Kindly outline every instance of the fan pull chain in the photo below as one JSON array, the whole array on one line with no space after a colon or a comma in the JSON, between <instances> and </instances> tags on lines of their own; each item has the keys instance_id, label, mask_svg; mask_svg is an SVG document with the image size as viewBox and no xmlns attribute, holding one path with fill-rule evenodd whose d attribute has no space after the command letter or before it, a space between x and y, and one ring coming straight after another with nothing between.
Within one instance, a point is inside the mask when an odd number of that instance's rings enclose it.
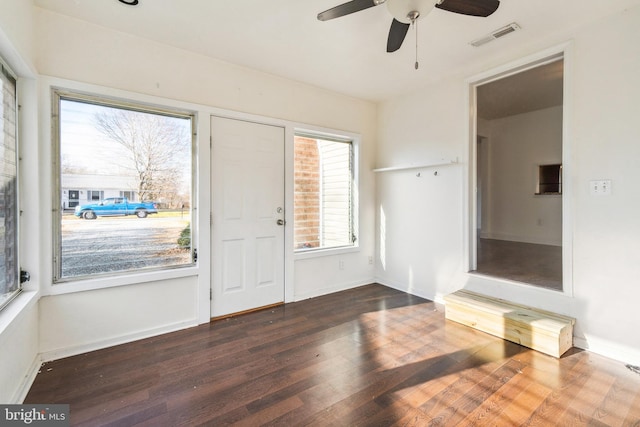
<instances>
[{"instance_id":1,"label":"fan pull chain","mask_svg":"<svg viewBox=\"0 0 640 427\"><path fill-rule=\"evenodd\" d=\"M413 21L415 28L415 70L418 70L419 66L418 59L418 23L417 19Z\"/></svg>"},{"instance_id":2,"label":"fan pull chain","mask_svg":"<svg viewBox=\"0 0 640 427\"><path fill-rule=\"evenodd\" d=\"M415 27L415 68L417 71L419 67L418 58L418 32L417 21L421 14L417 11L415 10L408 13L407 18L409 18L411 25Z\"/></svg>"}]
</instances>

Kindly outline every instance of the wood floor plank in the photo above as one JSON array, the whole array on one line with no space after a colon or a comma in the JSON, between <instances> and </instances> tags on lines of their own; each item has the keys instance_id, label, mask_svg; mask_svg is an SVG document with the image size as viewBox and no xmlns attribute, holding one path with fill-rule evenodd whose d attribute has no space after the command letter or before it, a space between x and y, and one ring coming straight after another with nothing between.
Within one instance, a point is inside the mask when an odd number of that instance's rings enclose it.
<instances>
[{"instance_id":1,"label":"wood floor plank","mask_svg":"<svg viewBox=\"0 0 640 427\"><path fill-rule=\"evenodd\" d=\"M278 401L265 407L259 411L250 415L235 423L232 425L239 427L251 427L269 422L304 405L298 396L293 396L286 399Z\"/></svg>"},{"instance_id":2,"label":"wood floor plank","mask_svg":"<svg viewBox=\"0 0 640 427\"><path fill-rule=\"evenodd\" d=\"M623 422L623 426L633 426L637 427L640 423L640 393L636 392L629 407ZM621 409L621 414L625 413L624 409Z\"/></svg>"},{"instance_id":3,"label":"wood floor plank","mask_svg":"<svg viewBox=\"0 0 640 427\"><path fill-rule=\"evenodd\" d=\"M623 364L580 350L570 350L559 360L446 320L441 305L384 286L374 284L223 320L204 325L44 364L24 403L70 403L72 426L204 426L221 425L309 426L546 425L559 421L569 424L616 425L630 426L640 423L640 376L626 369Z\"/></svg>"},{"instance_id":4,"label":"wood floor plank","mask_svg":"<svg viewBox=\"0 0 640 427\"><path fill-rule=\"evenodd\" d=\"M516 426L523 426L531 419L531 415L533 411L543 404L550 394L550 390L540 383L529 382L523 391L513 396L510 404L506 406L502 412L497 417L495 425ZM545 421L537 425L556 425L551 421Z\"/></svg>"},{"instance_id":5,"label":"wood floor plank","mask_svg":"<svg viewBox=\"0 0 640 427\"><path fill-rule=\"evenodd\" d=\"M526 377L523 373L528 367L521 364L512 365L513 360L510 360L505 366L509 365L512 370L505 372L506 375L501 376L490 391L487 389L488 395L483 397L482 401L474 410L470 411L460 424L489 425L497 418L507 404L510 402L509 397L520 393L525 388L528 381Z\"/></svg>"},{"instance_id":6,"label":"wood floor plank","mask_svg":"<svg viewBox=\"0 0 640 427\"><path fill-rule=\"evenodd\" d=\"M466 416L478 408L506 382L517 375L517 371L521 367L514 367L507 364L503 364L493 371L489 373L480 380L474 381L476 383L457 399L450 403L449 406L435 416L439 422L451 425L460 425Z\"/></svg>"},{"instance_id":7,"label":"wood floor plank","mask_svg":"<svg viewBox=\"0 0 640 427\"><path fill-rule=\"evenodd\" d=\"M606 412L596 410L604 401L615 381L615 378L601 371L595 370L585 383L579 393L577 393L570 408L567 408L561 416L557 418L559 423L574 424L578 420L583 420L588 419L606 424L601 418L606 418Z\"/></svg>"},{"instance_id":8,"label":"wood floor plank","mask_svg":"<svg viewBox=\"0 0 640 427\"><path fill-rule=\"evenodd\" d=\"M540 405L534 410L526 421L525 425L535 425L553 423L567 411L576 412L571 408L578 395L595 370L595 366L587 364L579 353L576 357L578 361L565 375L566 379L562 383L561 387L554 389Z\"/></svg>"}]
</instances>

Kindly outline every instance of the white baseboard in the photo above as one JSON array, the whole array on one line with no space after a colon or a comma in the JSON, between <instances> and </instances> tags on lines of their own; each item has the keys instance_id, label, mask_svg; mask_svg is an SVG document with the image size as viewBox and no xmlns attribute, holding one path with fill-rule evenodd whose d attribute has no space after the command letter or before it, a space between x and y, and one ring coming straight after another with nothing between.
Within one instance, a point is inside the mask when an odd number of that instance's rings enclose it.
<instances>
[{"instance_id":1,"label":"white baseboard","mask_svg":"<svg viewBox=\"0 0 640 427\"><path fill-rule=\"evenodd\" d=\"M374 283L375 279L372 278L368 280L345 283L321 289L311 292L299 294L294 295L294 302L317 297L358 287L363 286Z\"/></svg>"},{"instance_id":2,"label":"white baseboard","mask_svg":"<svg viewBox=\"0 0 640 427\"><path fill-rule=\"evenodd\" d=\"M406 283L396 282L392 280L380 278L376 278L376 282L388 287L420 297L438 303L442 303L436 299L438 297L424 292L418 289L407 287Z\"/></svg>"},{"instance_id":3,"label":"white baseboard","mask_svg":"<svg viewBox=\"0 0 640 427\"><path fill-rule=\"evenodd\" d=\"M40 355L42 362L47 362L106 348L164 334L196 326L198 325L197 319L181 322L147 330L141 331L134 333L97 341L81 345L57 349L44 352Z\"/></svg>"},{"instance_id":4,"label":"white baseboard","mask_svg":"<svg viewBox=\"0 0 640 427\"><path fill-rule=\"evenodd\" d=\"M23 380L17 389L9 404L22 404L26 397L33 384L42 364L42 361L40 355L36 355L30 366L29 370L23 378Z\"/></svg>"},{"instance_id":5,"label":"white baseboard","mask_svg":"<svg viewBox=\"0 0 640 427\"><path fill-rule=\"evenodd\" d=\"M625 346L598 338L591 337L585 338L574 337L574 346L578 348L610 358L621 362L622 363L636 366L640 366L640 349Z\"/></svg>"}]
</instances>

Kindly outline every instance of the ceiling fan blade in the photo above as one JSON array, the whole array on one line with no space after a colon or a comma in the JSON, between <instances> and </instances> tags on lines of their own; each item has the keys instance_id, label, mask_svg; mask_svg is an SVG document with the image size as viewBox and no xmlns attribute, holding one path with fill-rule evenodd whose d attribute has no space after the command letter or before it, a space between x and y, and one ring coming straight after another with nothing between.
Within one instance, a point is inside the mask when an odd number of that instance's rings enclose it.
<instances>
[{"instance_id":1,"label":"ceiling fan blade","mask_svg":"<svg viewBox=\"0 0 640 427\"><path fill-rule=\"evenodd\" d=\"M322 12L317 15L317 19L321 21L325 21L343 16L357 12L377 5L383 2L374 2L374 0L352 0L352 1L342 4Z\"/></svg>"},{"instance_id":2,"label":"ceiling fan blade","mask_svg":"<svg viewBox=\"0 0 640 427\"><path fill-rule=\"evenodd\" d=\"M446 11L467 15L473 16L486 17L494 13L498 9L500 2L499 0L444 0L440 3L435 5L435 7Z\"/></svg>"},{"instance_id":3,"label":"ceiling fan blade","mask_svg":"<svg viewBox=\"0 0 640 427\"><path fill-rule=\"evenodd\" d=\"M406 23L402 23L394 18L392 22L388 37L387 48L387 52L394 52L398 50L401 46L404 40L410 26L410 24Z\"/></svg>"}]
</instances>

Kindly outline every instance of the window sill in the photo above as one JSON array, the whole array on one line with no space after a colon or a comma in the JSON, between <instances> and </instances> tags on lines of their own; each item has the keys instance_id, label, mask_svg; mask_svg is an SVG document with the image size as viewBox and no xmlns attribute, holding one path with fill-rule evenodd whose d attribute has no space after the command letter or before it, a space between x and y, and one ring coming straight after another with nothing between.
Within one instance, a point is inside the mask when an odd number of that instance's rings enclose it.
<instances>
[{"instance_id":1,"label":"window sill","mask_svg":"<svg viewBox=\"0 0 640 427\"><path fill-rule=\"evenodd\" d=\"M342 255L340 254L359 252L360 250L359 245L346 247L334 248L311 250L300 252L294 252L294 260L301 260L329 256Z\"/></svg>"},{"instance_id":2,"label":"window sill","mask_svg":"<svg viewBox=\"0 0 640 427\"><path fill-rule=\"evenodd\" d=\"M92 279L87 279L65 282L61 282L50 286L46 295L57 295L94 290L123 286L141 284L150 282L197 276L199 273L199 267L195 266L187 267L140 273L133 273L129 275L115 276L109 276Z\"/></svg>"}]
</instances>

